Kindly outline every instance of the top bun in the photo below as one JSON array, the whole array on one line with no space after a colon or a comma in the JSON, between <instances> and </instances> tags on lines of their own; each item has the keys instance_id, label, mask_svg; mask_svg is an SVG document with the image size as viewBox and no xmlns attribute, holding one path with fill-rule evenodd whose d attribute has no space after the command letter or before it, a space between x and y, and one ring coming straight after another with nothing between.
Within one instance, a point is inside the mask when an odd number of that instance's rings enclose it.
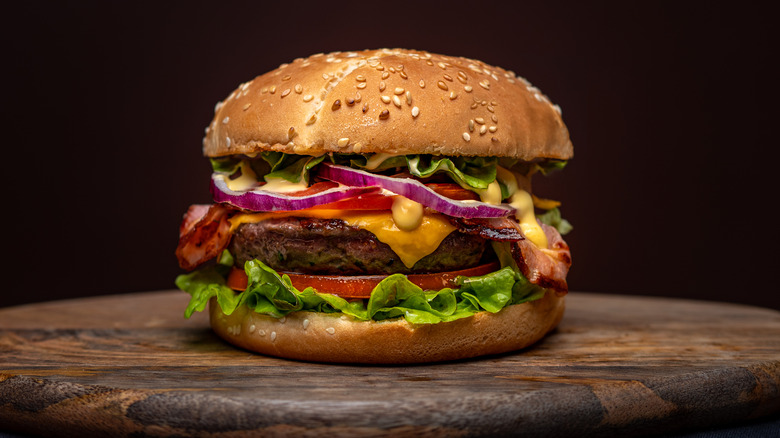
<instances>
[{"instance_id":1,"label":"top bun","mask_svg":"<svg viewBox=\"0 0 780 438\"><path fill-rule=\"evenodd\" d=\"M331 152L348 153L427 154L457 156L497 156L531 160L537 158L569 159L573 154L573 147L557 106L527 81L511 72L476 60L402 49L381 49L356 52L336 52L297 59L241 85L216 107L214 119L207 129L203 144L204 155L211 157L272 151L316 156Z\"/></svg>"}]
</instances>

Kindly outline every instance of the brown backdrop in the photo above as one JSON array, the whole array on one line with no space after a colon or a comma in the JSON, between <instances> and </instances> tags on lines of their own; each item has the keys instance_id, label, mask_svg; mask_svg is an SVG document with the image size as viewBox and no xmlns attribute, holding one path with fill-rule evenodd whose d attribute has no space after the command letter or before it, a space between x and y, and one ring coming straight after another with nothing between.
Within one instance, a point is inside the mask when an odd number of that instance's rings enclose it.
<instances>
[{"instance_id":1,"label":"brown backdrop","mask_svg":"<svg viewBox=\"0 0 780 438\"><path fill-rule=\"evenodd\" d=\"M239 83L290 60L318 52L384 47L406 47L477 58L513 70L528 79L561 106L575 146L575 158L564 172L535 183L542 195L563 201L562 213L576 226L568 238L575 254L570 283L573 290L688 297L729 301L780 308L775 276L777 232L774 159L776 155L773 54L768 11L714 7L710 2L636 6L623 2L538 2L500 6L498 2L319 2L223 2L81 2L77 5L41 2L6 10L3 31L4 50L5 250L8 265L0 306L89 295L168 289L179 271L174 256L179 220L189 204L208 202L209 163L200 156L201 136L213 113L213 106Z\"/></svg>"}]
</instances>

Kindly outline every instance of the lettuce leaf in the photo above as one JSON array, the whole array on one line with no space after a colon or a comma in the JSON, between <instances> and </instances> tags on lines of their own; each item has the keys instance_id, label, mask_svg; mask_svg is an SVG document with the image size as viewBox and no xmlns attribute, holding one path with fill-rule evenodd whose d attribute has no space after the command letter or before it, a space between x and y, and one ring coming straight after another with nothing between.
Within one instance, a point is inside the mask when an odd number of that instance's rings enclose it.
<instances>
[{"instance_id":1,"label":"lettuce leaf","mask_svg":"<svg viewBox=\"0 0 780 438\"><path fill-rule=\"evenodd\" d=\"M232 258L226 250L217 265L177 277L176 286L192 295L184 316L188 319L194 311L203 311L211 297L217 297L218 304L224 313L230 315L239 305L245 305L257 312L279 318L295 311L309 311L344 314L359 320L384 320L402 317L412 324L428 324L450 321L470 316L484 310L494 313L509 305L541 298L546 293L544 289L530 283L518 272L507 266L495 272L477 277L462 277L457 279L458 289L445 288L438 291L424 291L401 274L390 275L376 286L368 300L348 301L335 295L319 292L310 287L302 291L295 288L287 275L281 275L258 260L252 260L245 263L244 269L248 278L248 285L245 291L237 293L226 286L227 262L232 262Z\"/></svg>"},{"instance_id":2,"label":"lettuce leaf","mask_svg":"<svg viewBox=\"0 0 780 438\"><path fill-rule=\"evenodd\" d=\"M271 167L270 172L264 175L267 182L269 178L279 178L284 179L290 182L297 183L303 180L308 184L309 178L309 171L326 157L324 155L319 157L295 155L278 152L265 152L260 155Z\"/></svg>"},{"instance_id":3,"label":"lettuce leaf","mask_svg":"<svg viewBox=\"0 0 780 438\"><path fill-rule=\"evenodd\" d=\"M562 218L560 211L557 207L551 209L540 215L537 215L537 219L541 222L545 224L556 228L561 235L565 235L573 230L573 226L565 219Z\"/></svg>"}]
</instances>

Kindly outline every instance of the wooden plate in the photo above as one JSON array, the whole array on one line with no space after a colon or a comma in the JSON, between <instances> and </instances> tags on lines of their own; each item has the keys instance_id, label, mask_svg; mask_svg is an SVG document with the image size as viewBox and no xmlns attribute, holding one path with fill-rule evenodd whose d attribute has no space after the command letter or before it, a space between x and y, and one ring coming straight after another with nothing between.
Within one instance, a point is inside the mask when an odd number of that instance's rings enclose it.
<instances>
[{"instance_id":1,"label":"wooden plate","mask_svg":"<svg viewBox=\"0 0 780 438\"><path fill-rule=\"evenodd\" d=\"M516 353L455 362L412 366L354 366L305 363L265 357L230 347L212 334L202 313L187 321L181 316L189 296L176 290L45 303L0 309L0 429L44 435L101 436L152 435L238 436L245 433L278 436L382 436L401 433L407 436L519 435L532 436L651 434L735 423L780 412L780 311L730 304L570 292L566 314L559 328L537 345Z\"/></svg>"}]
</instances>

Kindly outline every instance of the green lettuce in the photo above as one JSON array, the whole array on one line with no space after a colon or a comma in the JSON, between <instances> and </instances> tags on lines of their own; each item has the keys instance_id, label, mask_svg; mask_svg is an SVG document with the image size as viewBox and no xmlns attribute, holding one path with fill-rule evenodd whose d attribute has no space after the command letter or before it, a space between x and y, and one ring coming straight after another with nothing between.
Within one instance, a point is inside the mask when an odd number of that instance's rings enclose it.
<instances>
[{"instance_id":1,"label":"green lettuce","mask_svg":"<svg viewBox=\"0 0 780 438\"><path fill-rule=\"evenodd\" d=\"M539 221L545 224L556 228L561 235L565 235L573 230L573 226L565 219L562 218L560 210L556 207L549 210L542 214L536 216Z\"/></svg>"},{"instance_id":2,"label":"green lettuce","mask_svg":"<svg viewBox=\"0 0 780 438\"><path fill-rule=\"evenodd\" d=\"M295 288L287 275L282 275L258 260L252 260L245 263L244 269L248 278L248 285L245 291L237 293L226 286L225 271L232 258L226 250L217 265L177 277L176 286L192 295L184 316L189 318L194 311L203 311L211 297L216 297L222 312L229 315L239 306L245 305L256 312L279 318L295 311L312 311L330 313L341 313L359 320L383 320L403 317L412 324L429 324L451 321L470 316L480 311L497 312L508 305L521 303L541 298L546 290L530 283L520 273L508 266L492 273L476 277L459 277L456 281L457 289L445 288L438 291L425 291L409 281L404 274L389 275L374 288L369 299L348 301L335 295L319 292L310 287L302 291Z\"/></svg>"}]
</instances>

